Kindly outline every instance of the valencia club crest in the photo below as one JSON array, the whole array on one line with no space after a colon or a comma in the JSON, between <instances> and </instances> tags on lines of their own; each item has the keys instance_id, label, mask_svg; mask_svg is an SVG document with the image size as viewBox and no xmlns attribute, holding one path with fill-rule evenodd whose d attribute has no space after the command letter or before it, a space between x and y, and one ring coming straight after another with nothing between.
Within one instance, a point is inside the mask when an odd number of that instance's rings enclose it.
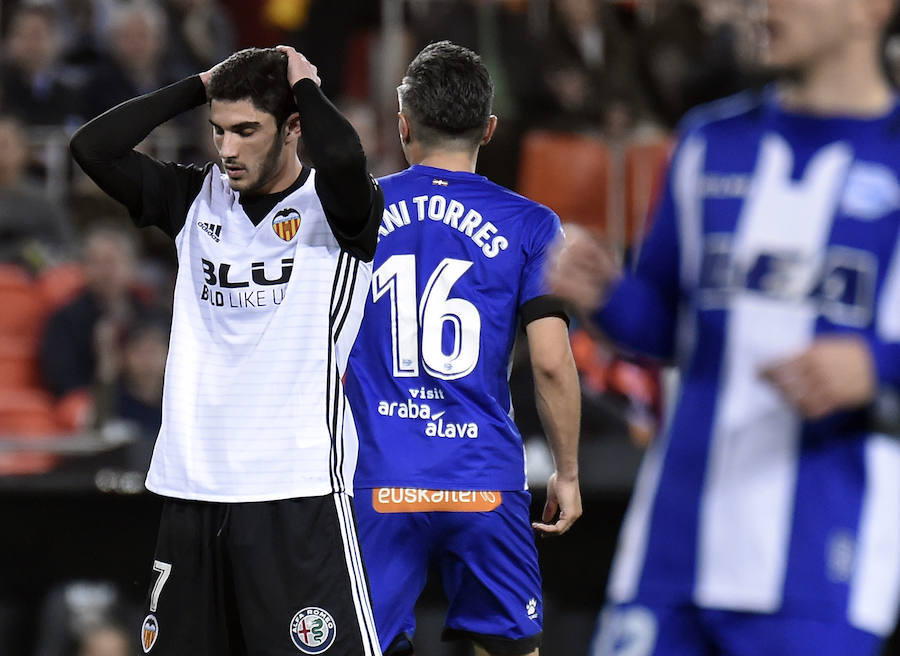
<instances>
[{"instance_id":1,"label":"valencia club crest","mask_svg":"<svg viewBox=\"0 0 900 656\"><path fill-rule=\"evenodd\" d=\"M295 208L286 208L279 211L275 216L273 220L273 230L278 237L285 241L289 241L295 236L299 229L301 221L301 215Z\"/></svg>"}]
</instances>

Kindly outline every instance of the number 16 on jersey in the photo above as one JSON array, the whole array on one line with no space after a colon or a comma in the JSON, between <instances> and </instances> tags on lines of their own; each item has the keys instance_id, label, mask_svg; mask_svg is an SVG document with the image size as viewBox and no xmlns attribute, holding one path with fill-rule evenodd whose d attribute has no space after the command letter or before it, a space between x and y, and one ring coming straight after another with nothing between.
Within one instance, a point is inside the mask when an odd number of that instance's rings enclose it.
<instances>
[{"instance_id":1,"label":"number 16 on jersey","mask_svg":"<svg viewBox=\"0 0 900 656\"><path fill-rule=\"evenodd\" d=\"M450 297L451 289L474 263L468 261L445 257L432 272L419 299L416 293L416 256L412 254L390 256L372 275L372 302L377 302L387 293L390 302L393 363L393 376L398 377L418 377L420 358L426 372L432 376L446 380L462 378L474 370L478 362L480 350L481 319L477 307L466 299ZM444 348L444 331L448 324L451 330L446 352ZM421 327L421 341L418 335Z\"/></svg>"}]
</instances>

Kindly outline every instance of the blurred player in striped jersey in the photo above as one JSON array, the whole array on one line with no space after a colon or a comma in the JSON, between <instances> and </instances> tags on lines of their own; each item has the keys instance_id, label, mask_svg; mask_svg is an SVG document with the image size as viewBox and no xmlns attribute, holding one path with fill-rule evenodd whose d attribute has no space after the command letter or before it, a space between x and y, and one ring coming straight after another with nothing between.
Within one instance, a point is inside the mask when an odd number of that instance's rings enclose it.
<instances>
[{"instance_id":1,"label":"blurred player in striped jersey","mask_svg":"<svg viewBox=\"0 0 900 656\"><path fill-rule=\"evenodd\" d=\"M346 383L360 435L359 466L354 480L361 540L370 576L376 624L385 654L411 654L415 604L431 567L437 568L450 605L443 638L473 640L477 654L537 655L542 629L541 585L533 529L549 534L563 534L581 514L577 456L581 397L562 304L547 294L544 277L546 251L560 231L559 218L547 208L503 188L474 173L479 148L490 140L498 121L491 113L493 85L486 67L474 52L446 41L429 45L411 62L399 90L399 135L411 168L381 179L386 207L374 263L372 290L363 324L350 358ZM514 425L508 381L511 353L520 321L528 337L540 414L555 462L542 523L531 526L522 439Z\"/></svg>"},{"instance_id":2,"label":"blurred player in striped jersey","mask_svg":"<svg viewBox=\"0 0 900 656\"><path fill-rule=\"evenodd\" d=\"M594 654L652 655L687 654L872 655L894 627L900 598L900 443L873 427L873 409L879 396L897 391L900 374L900 106L878 60L881 36L894 8L892 0L768 0L766 60L779 80L760 94L746 94L700 108L684 120L656 220L633 273L620 274L597 239L573 227L552 265L553 290L590 312L605 332L623 345L678 364L682 379L669 424L645 458L620 538Z\"/></svg>"}]
</instances>

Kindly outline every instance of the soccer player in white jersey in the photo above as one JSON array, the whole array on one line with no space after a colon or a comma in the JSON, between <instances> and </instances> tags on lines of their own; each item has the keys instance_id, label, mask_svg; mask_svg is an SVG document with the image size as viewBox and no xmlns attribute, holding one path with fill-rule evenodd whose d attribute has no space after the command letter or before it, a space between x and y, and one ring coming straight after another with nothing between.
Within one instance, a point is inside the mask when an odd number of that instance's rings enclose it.
<instances>
[{"instance_id":1,"label":"soccer player in white jersey","mask_svg":"<svg viewBox=\"0 0 900 656\"><path fill-rule=\"evenodd\" d=\"M158 226L174 239L178 256L173 321L165 378L162 422L147 480L147 488L165 497L141 642L145 654L321 654L352 656L380 654L349 496L356 457L356 433L340 381L361 319L383 205L381 190L367 172L365 155L354 130L320 91L316 68L292 48L242 50L208 71L117 106L79 129L70 144L77 163L110 195L124 204L137 226ZM213 138L225 173L211 163L201 167L162 162L133 149L153 128L186 110L208 103ZM301 130L314 170L302 165L296 152Z\"/></svg>"},{"instance_id":2,"label":"soccer player in white jersey","mask_svg":"<svg viewBox=\"0 0 900 656\"><path fill-rule=\"evenodd\" d=\"M779 73L772 87L702 107L684 120L654 224L633 274L617 272L597 239L574 228L553 262L554 291L587 310L614 341L678 364L681 382L668 425L645 457L621 534L593 655L875 655L895 625L900 597L900 441L878 431L879 397L897 393L900 376L900 104L879 63L879 42L894 7L891 0L768 0L766 61Z\"/></svg>"},{"instance_id":3,"label":"soccer player in white jersey","mask_svg":"<svg viewBox=\"0 0 900 656\"><path fill-rule=\"evenodd\" d=\"M386 206L373 268L372 291L345 380L360 432L360 462L355 479L361 541L369 570L376 623L384 651L395 656L412 653L414 608L431 567L438 568L449 605L443 638L472 640L478 655L537 655L542 627L541 585L533 529L550 534L563 534L581 514L577 457L580 417L580 392L562 303L547 294L544 275L546 252L560 231L559 218L549 209L497 185L474 172L479 148L491 139L498 119L491 115L493 88L488 70L473 51L445 41L429 45L413 59L399 89L399 138L411 167L381 180ZM525 327L534 375L538 408L555 461L542 522L531 526L522 440L513 421L508 381L511 353L519 324Z\"/></svg>"}]
</instances>

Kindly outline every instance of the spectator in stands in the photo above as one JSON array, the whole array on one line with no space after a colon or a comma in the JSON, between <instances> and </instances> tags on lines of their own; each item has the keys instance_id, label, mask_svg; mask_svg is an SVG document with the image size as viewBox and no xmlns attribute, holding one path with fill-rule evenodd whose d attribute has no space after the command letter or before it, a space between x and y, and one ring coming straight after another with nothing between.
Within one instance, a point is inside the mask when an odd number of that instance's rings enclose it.
<instances>
[{"instance_id":1,"label":"spectator in stands","mask_svg":"<svg viewBox=\"0 0 900 656\"><path fill-rule=\"evenodd\" d=\"M752 22L737 19L747 15L730 6L738 4L733 0L672 0L659 4L659 13L656 19L642 31L637 50L639 78L659 121L669 128L674 127L687 110L701 103L725 96L760 82L756 74L748 72L739 62L738 55L744 53L744 45L754 41L748 31ZM741 9L749 3L739 2Z\"/></svg>"},{"instance_id":2,"label":"spectator in stands","mask_svg":"<svg viewBox=\"0 0 900 656\"><path fill-rule=\"evenodd\" d=\"M531 116L544 94L536 72L541 70L541 52L535 48L528 22L527 8L523 2L507 0L438 0L426 3L411 3L410 27L416 52L430 42L446 39L479 52L494 81L495 93L493 108L504 128L495 134L491 149L485 149L479 157L478 172L503 186L515 188L519 143L522 135L530 124Z\"/></svg>"},{"instance_id":3,"label":"spectator in stands","mask_svg":"<svg viewBox=\"0 0 900 656\"><path fill-rule=\"evenodd\" d=\"M199 70L205 70L223 60L235 50L235 31L230 16L216 0L166 0L165 7L170 30L167 39L170 67L174 66L176 70L171 72L181 78Z\"/></svg>"},{"instance_id":4,"label":"spectator in stands","mask_svg":"<svg viewBox=\"0 0 900 656\"><path fill-rule=\"evenodd\" d=\"M612 123L616 137L622 131L618 121L609 121L607 113L614 119L624 116L629 126L638 119L641 106L639 90L636 85L635 19L633 9L608 3L597 3L590 0L557 0L552 3L548 29L541 42L542 61L540 82L546 89L537 120L541 126L565 130L588 130L599 131ZM619 111L622 103L627 104L624 112Z\"/></svg>"},{"instance_id":5,"label":"spectator in stands","mask_svg":"<svg viewBox=\"0 0 900 656\"><path fill-rule=\"evenodd\" d=\"M44 4L22 4L15 11L10 21L5 40L4 57L0 70L0 109L14 115L28 125L39 126L74 125L80 122L79 109L76 92L65 80L58 66L57 57L61 46L56 13L51 6Z\"/></svg>"},{"instance_id":6,"label":"spectator in stands","mask_svg":"<svg viewBox=\"0 0 900 656\"><path fill-rule=\"evenodd\" d=\"M71 240L71 230L64 209L55 203L51 203L39 187L28 179L29 146L24 127L19 120L10 115L0 115L0 261L27 266L30 270L37 270L65 255Z\"/></svg>"},{"instance_id":7,"label":"spectator in stands","mask_svg":"<svg viewBox=\"0 0 900 656\"><path fill-rule=\"evenodd\" d=\"M148 316L137 322L132 322L122 331L112 322L102 321L95 327L97 362L93 420L98 427L113 422L125 423L137 438L129 450L128 459L134 468L146 471L161 422L163 384L170 329L168 317L161 315Z\"/></svg>"},{"instance_id":8,"label":"spectator in stands","mask_svg":"<svg viewBox=\"0 0 900 656\"><path fill-rule=\"evenodd\" d=\"M131 322L140 320L153 307L136 291L135 276L138 255L132 235L121 228L103 225L90 230L84 238L81 261L87 283L84 291L70 303L62 307L48 319L40 348L40 365L43 381L50 391L59 397L75 390L91 390L96 380L99 357L98 346L106 346L111 340L107 333L124 335Z\"/></svg>"},{"instance_id":9,"label":"spectator in stands","mask_svg":"<svg viewBox=\"0 0 900 656\"><path fill-rule=\"evenodd\" d=\"M54 5L57 11L62 43L60 59L67 65L84 73L102 62L105 56L101 35L109 7L114 0L54 0Z\"/></svg>"},{"instance_id":10,"label":"spectator in stands","mask_svg":"<svg viewBox=\"0 0 900 656\"><path fill-rule=\"evenodd\" d=\"M106 43L109 53L109 60L95 70L86 86L85 97L85 114L91 118L119 103L180 79L178 71L169 70L166 59L166 43L167 23L165 13L158 5L140 0L131 0L112 7L106 31Z\"/></svg>"}]
</instances>

